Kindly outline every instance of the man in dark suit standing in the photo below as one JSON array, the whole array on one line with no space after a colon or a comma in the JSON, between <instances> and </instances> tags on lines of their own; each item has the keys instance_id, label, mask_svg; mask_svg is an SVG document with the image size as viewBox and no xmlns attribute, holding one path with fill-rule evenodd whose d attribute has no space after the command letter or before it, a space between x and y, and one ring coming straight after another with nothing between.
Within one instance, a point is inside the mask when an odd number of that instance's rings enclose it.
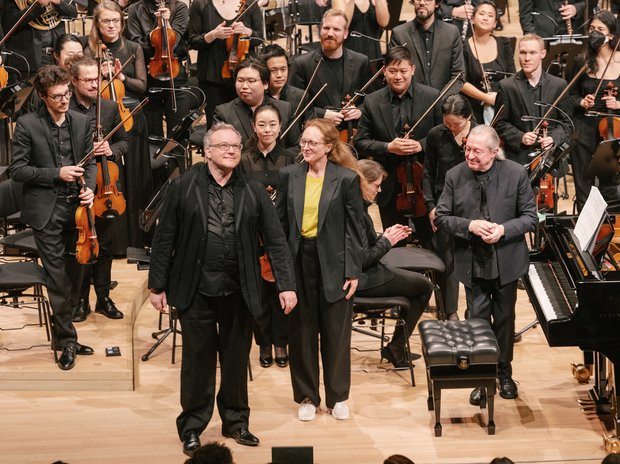
<instances>
[{"instance_id":1,"label":"man in dark suit standing","mask_svg":"<svg viewBox=\"0 0 620 464\"><path fill-rule=\"evenodd\" d=\"M80 322L85 320L90 312L89 297L90 282L92 277L97 297L95 311L111 319L123 319L123 314L109 297L111 283L112 251L114 236L114 231L113 227L119 215L118 211L110 210L102 216L96 216L95 221L99 244L99 254L96 262L85 266L78 304L74 310L73 321ZM99 75L98 63L92 58L85 56L79 56L68 61L74 93L70 102L70 108L89 117L93 134L97 129L97 99ZM97 145L95 153L98 161L103 157L107 161L120 164L128 149L127 135L122 124L109 140ZM114 128L122 122L117 103L113 101L100 99L100 113L101 137L105 136Z\"/></svg>"},{"instance_id":2,"label":"man in dark suit standing","mask_svg":"<svg viewBox=\"0 0 620 464\"><path fill-rule=\"evenodd\" d=\"M224 122L232 125L241 133L243 145L252 138L254 132L252 126L252 119L254 110L263 103L269 103L276 107L280 113L283 128L287 127L292 118L293 110L288 102L271 98L265 95L269 81L269 70L261 59L248 58L240 62L235 70L235 87L238 97L230 102L219 105L215 108L214 122ZM282 142L285 147L297 146L299 137L299 128L292 128Z\"/></svg>"},{"instance_id":3,"label":"man in dark suit standing","mask_svg":"<svg viewBox=\"0 0 620 464\"><path fill-rule=\"evenodd\" d=\"M360 158L371 158L380 163L388 174L384 179L377 199L383 227L387 228L395 224L408 225L408 218L397 212L396 203L397 196L401 189L396 178L396 168L410 156L423 163L424 137L430 129L442 122L439 104L417 125L410 138L403 138L404 133L415 124L439 96L438 90L419 83L414 83L414 76L417 72L410 51L404 46L394 46L386 53L384 73L388 86L370 94L366 98L355 141L355 146ZM432 236L427 216L414 220L419 238L424 239Z\"/></svg>"},{"instance_id":4,"label":"man in dark suit standing","mask_svg":"<svg viewBox=\"0 0 620 464\"><path fill-rule=\"evenodd\" d=\"M504 142L506 157L520 164L527 164L533 159L527 155L538 147L547 148L553 144L558 145L568 137L568 129L570 122L565 115L555 109L548 115L549 121L547 135L534 132L541 120L522 121L523 116L540 118L548 111L548 106L554 102L567 85L565 81L544 71L542 65L546 52L542 38L534 34L529 34L520 39L518 47L521 70L514 76L501 80L496 102L497 109L504 106L504 110L498 118L495 126L500 137ZM564 98L558 105L566 114L569 110L568 99ZM565 124L556 124L553 120L565 121Z\"/></svg>"},{"instance_id":5,"label":"man in dark suit standing","mask_svg":"<svg viewBox=\"0 0 620 464\"><path fill-rule=\"evenodd\" d=\"M90 120L85 116L69 109L69 101L72 93L69 87L70 77L66 70L50 64L40 69L34 80L34 88L45 105L38 112L25 114L18 119L13 138L13 160L11 166L11 176L16 182L24 182L22 220L32 226L36 245L46 273L46 285L53 314L53 341L55 349L63 349L57 365L65 371L74 367L76 355L93 355L93 348L77 343L77 333L72 321L72 317L77 289L77 263L74 257L67 257L66 252L75 246L75 211L79 204L92 205L96 173L94 159L83 167L76 165L93 147ZM81 187L78 181L82 177L86 187Z\"/></svg>"},{"instance_id":6,"label":"man in dark suit standing","mask_svg":"<svg viewBox=\"0 0 620 464\"><path fill-rule=\"evenodd\" d=\"M574 33L580 35L588 32L583 30L584 20L584 15L586 4L585 0L569 0L566 3L561 0L519 0L519 18L523 34L536 34L544 38L551 37L555 35L563 35L568 33L567 26L569 21Z\"/></svg>"},{"instance_id":7,"label":"man in dark suit standing","mask_svg":"<svg viewBox=\"0 0 620 464\"><path fill-rule=\"evenodd\" d=\"M353 125L361 116L361 109L356 105L352 105L345 111L339 111L347 97L352 97L364 86L368 79L368 58L364 55L344 48L343 43L348 35L348 21L346 16L341 10L329 9L323 16L320 28L320 37L321 47L314 51L297 56L292 62L289 75L289 84L302 89L306 89L317 67L320 66L318 71L308 90L310 97L315 96L326 82L327 86L314 103L314 107L317 117L328 119L339 125L339 129L347 129L349 121Z\"/></svg>"},{"instance_id":8,"label":"man in dark suit standing","mask_svg":"<svg viewBox=\"0 0 620 464\"><path fill-rule=\"evenodd\" d=\"M149 274L150 301L157 310L162 311L169 305L177 309L183 332L183 363L181 371L181 398L182 412L177 419L177 427L185 454L191 455L200 445L199 436L207 426L213 413L218 352L221 371L220 389L217 395L218 410L222 421L222 434L243 445L256 446L260 441L248 430L249 412L247 381L248 358L251 345L252 316L259 325L265 320L261 300L261 277L259 263L259 245L261 240L269 255L279 294L280 304L286 314L297 304L293 266L284 234L273 204L261 184L248 179L236 169L241 159L241 134L230 124L215 123L205 136L204 144L207 163L198 163L171 184L153 242Z\"/></svg>"},{"instance_id":9,"label":"man in dark suit standing","mask_svg":"<svg viewBox=\"0 0 620 464\"><path fill-rule=\"evenodd\" d=\"M457 27L437 19L435 14L441 3L441 0L411 0L414 6L416 18L393 29L390 43L391 47L398 45L406 45L411 52L413 63L416 67L415 82L423 84L441 90L460 72L464 74L465 70L461 38L461 32ZM448 94L454 94L459 92L464 82L462 75L458 82L450 88Z\"/></svg>"},{"instance_id":10,"label":"man in dark suit standing","mask_svg":"<svg viewBox=\"0 0 620 464\"><path fill-rule=\"evenodd\" d=\"M437 205L435 224L438 228L454 236L455 268L456 277L465 287L469 318L482 318L491 322L500 350L498 369L500 396L507 399L518 398L518 389L512 378L512 365L515 325L515 309L518 278L527 272L529 264L528 250L524 235L535 228L537 221L536 205L527 172L523 167L509 160L504 160L499 147L499 139L494 129L481 124L472 129L468 136L465 151L466 161L448 171L444 188ZM476 388L469 397L472 404L480 404L481 390Z\"/></svg>"}]
</instances>

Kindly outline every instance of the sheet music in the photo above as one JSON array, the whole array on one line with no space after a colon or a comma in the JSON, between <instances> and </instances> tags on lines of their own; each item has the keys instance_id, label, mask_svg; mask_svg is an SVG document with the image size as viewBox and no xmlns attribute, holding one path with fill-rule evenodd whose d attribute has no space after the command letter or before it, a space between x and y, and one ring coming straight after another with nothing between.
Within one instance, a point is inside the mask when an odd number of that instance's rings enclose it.
<instances>
[{"instance_id":1,"label":"sheet music","mask_svg":"<svg viewBox=\"0 0 620 464\"><path fill-rule=\"evenodd\" d=\"M596 186L592 186L589 196L578 218L574 231L574 235L577 241L577 244L582 251L587 251L591 252L599 229L606 213L607 204Z\"/></svg>"}]
</instances>

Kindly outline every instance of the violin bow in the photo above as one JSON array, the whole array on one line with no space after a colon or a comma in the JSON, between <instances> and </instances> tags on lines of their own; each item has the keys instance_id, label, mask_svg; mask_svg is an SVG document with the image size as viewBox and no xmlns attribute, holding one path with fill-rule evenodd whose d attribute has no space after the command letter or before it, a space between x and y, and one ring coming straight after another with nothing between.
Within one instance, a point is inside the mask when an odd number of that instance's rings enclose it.
<instances>
[{"instance_id":1,"label":"violin bow","mask_svg":"<svg viewBox=\"0 0 620 464\"><path fill-rule=\"evenodd\" d=\"M604 69L601 77L594 93L593 94L595 98L596 96L600 90L605 74L608 69L613 58L620 44L620 40L617 40L617 42L608 60Z\"/></svg>"},{"instance_id":2,"label":"violin bow","mask_svg":"<svg viewBox=\"0 0 620 464\"><path fill-rule=\"evenodd\" d=\"M302 104L306 97L310 87L312 84L322 63L323 63L324 59L322 56L317 63L308 83L301 98L295 111L294 116L297 117Z\"/></svg>"},{"instance_id":3,"label":"violin bow","mask_svg":"<svg viewBox=\"0 0 620 464\"><path fill-rule=\"evenodd\" d=\"M132 61L135 60L135 54L133 54L122 64L120 70L112 76L110 80L100 91L102 92L106 90L110 85L111 82L115 79L121 74L123 69Z\"/></svg>"},{"instance_id":4,"label":"violin bow","mask_svg":"<svg viewBox=\"0 0 620 464\"><path fill-rule=\"evenodd\" d=\"M328 85L326 82L313 97L303 109L293 120L286 129L281 133L280 137L282 140L292 127L296 124L299 119L318 97Z\"/></svg>"},{"instance_id":5,"label":"violin bow","mask_svg":"<svg viewBox=\"0 0 620 464\"><path fill-rule=\"evenodd\" d=\"M15 31L26 18L38 3L37 1L33 1L30 5L24 12L20 18L17 21L4 36L0 41L0 48L7 40Z\"/></svg>"},{"instance_id":6,"label":"violin bow","mask_svg":"<svg viewBox=\"0 0 620 464\"><path fill-rule=\"evenodd\" d=\"M359 97L363 95L366 90L383 72L385 66L383 65L371 78L359 91L355 92L353 97L342 107L340 111L346 110L352 106Z\"/></svg>"},{"instance_id":7,"label":"violin bow","mask_svg":"<svg viewBox=\"0 0 620 464\"><path fill-rule=\"evenodd\" d=\"M231 23L231 24L237 22L255 5L259 2L259 0L255 0L240 13L237 16Z\"/></svg>"}]
</instances>

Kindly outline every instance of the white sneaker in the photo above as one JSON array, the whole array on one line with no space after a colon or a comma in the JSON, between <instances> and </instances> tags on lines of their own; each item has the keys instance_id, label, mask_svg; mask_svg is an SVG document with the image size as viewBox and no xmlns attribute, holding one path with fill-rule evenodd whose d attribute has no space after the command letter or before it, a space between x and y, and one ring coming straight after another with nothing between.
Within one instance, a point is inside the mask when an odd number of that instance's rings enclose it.
<instances>
[{"instance_id":1,"label":"white sneaker","mask_svg":"<svg viewBox=\"0 0 620 464\"><path fill-rule=\"evenodd\" d=\"M345 420L349 419L349 409L348 405L344 402L336 402L331 412L331 414L335 419L340 420Z\"/></svg>"},{"instance_id":2,"label":"white sneaker","mask_svg":"<svg viewBox=\"0 0 620 464\"><path fill-rule=\"evenodd\" d=\"M317 410L316 406L312 404L310 400L306 398L303 400L298 409L298 419L301 421L311 421L315 419L316 415L316 410Z\"/></svg>"}]
</instances>

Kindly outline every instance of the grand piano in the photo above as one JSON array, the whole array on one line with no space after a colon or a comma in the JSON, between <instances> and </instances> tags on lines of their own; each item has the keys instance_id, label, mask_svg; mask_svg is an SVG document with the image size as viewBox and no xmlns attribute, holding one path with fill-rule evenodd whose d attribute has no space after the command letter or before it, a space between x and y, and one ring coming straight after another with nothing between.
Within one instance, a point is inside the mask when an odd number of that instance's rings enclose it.
<instances>
[{"instance_id":1,"label":"grand piano","mask_svg":"<svg viewBox=\"0 0 620 464\"><path fill-rule=\"evenodd\" d=\"M620 379L620 271L614 266L609 270L600 266L613 235L613 225L608 219L601 227L593 253L582 252L576 244L573 232L577 220L577 216L548 216L542 231L543 246L540 251L531 254L529 272L524 277L524 284L538 320L550 346L577 346L586 351L593 351L604 355L613 367L613 379ZM618 393L613 385L596 386L605 392L597 391L595 396L605 396L594 401L607 401L615 424L615 436L620 438L620 419L618 413Z\"/></svg>"}]
</instances>

